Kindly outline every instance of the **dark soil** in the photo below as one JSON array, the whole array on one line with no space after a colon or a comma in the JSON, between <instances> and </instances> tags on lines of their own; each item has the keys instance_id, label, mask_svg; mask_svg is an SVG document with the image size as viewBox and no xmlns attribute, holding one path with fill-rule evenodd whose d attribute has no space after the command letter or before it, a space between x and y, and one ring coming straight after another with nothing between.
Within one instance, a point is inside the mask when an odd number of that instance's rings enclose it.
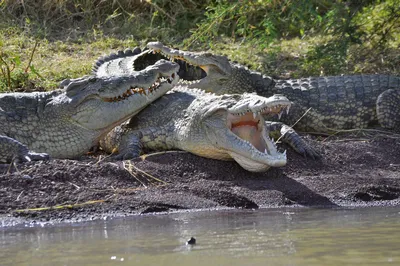
<instances>
[{"instance_id":1,"label":"dark soil","mask_svg":"<svg viewBox=\"0 0 400 266\"><path fill-rule=\"evenodd\" d=\"M219 161L199 157L183 152L171 152L152 155L145 158L126 161L107 162L98 156L86 157L81 160L55 160L20 164L16 166L0 165L0 222L5 226L26 222L69 222L136 214L182 210L234 208L265 208L289 206L298 207L391 206L400 204L400 140L389 136L368 138L344 137L322 141L308 140L322 155L321 161L305 158L288 149L289 162L286 167L272 169L264 173L251 173L246 171L233 161Z\"/></svg>"}]
</instances>

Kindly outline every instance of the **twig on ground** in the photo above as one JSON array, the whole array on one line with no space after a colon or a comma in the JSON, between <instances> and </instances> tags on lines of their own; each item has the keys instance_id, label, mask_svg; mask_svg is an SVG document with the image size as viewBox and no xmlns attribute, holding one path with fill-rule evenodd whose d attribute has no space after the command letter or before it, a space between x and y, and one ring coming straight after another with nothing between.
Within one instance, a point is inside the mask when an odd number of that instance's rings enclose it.
<instances>
[{"instance_id":1,"label":"twig on ground","mask_svg":"<svg viewBox=\"0 0 400 266\"><path fill-rule=\"evenodd\" d=\"M83 203L77 204L58 205L49 207L34 208L22 209L15 210L15 212L19 212L36 211L40 211L53 210L57 210L61 209L70 208L81 207L87 205L99 203L103 203L106 201L104 200L91 200L93 201L88 201Z\"/></svg>"},{"instance_id":2,"label":"twig on ground","mask_svg":"<svg viewBox=\"0 0 400 266\"><path fill-rule=\"evenodd\" d=\"M103 201L107 201L111 199L112 198L117 197L115 196L117 195L114 194L106 196L105 200Z\"/></svg>"},{"instance_id":3,"label":"twig on ground","mask_svg":"<svg viewBox=\"0 0 400 266\"><path fill-rule=\"evenodd\" d=\"M334 141L337 142L342 142L357 141L367 142L371 139L352 139L346 138L344 139L339 139Z\"/></svg>"},{"instance_id":4,"label":"twig on ground","mask_svg":"<svg viewBox=\"0 0 400 266\"><path fill-rule=\"evenodd\" d=\"M20 196L23 194L24 190L22 190L20 194L17 196L16 201L19 201Z\"/></svg>"},{"instance_id":5,"label":"twig on ground","mask_svg":"<svg viewBox=\"0 0 400 266\"><path fill-rule=\"evenodd\" d=\"M20 172L15 163L15 158L13 158L10 163L6 174L10 174L11 172L11 167L14 166L14 167L18 173Z\"/></svg>"},{"instance_id":6,"label":"twig on ground","mask_svg":"<svg viewBox=\"0 0 400 266\"><path fill-rule=\"evenodd\" d=\"M128 163L123 162L124 169L126 170L139 181L142 185L146 187L146 185L138 179L137 175L134 173L132 169L133 169L138 172L139 172L147 177L163 184L167 184L168 183L164 181L136 167L129 161L126 162ZM152 183L149 179L146 180ZM125 166L128 165L128 168Z\"/></svg>"},{"instance_id":7,"label":"twig on ground","mask_svg":"<svg viewBox=\"0 0 400 266\"><path fill-rule=\"evenodd\" d=\"M111 157L114 153L112 153L110 154L105 156L101 155L99 155L97 162L94 164L96 165L107 159Z\"/></svg>"},{"instance_id":8,"label":"twig on ground","mask_svg":"<svg viewBox=\"0 0 400 266\"><path fill-rule=\"evenodd\" d=\"M171 150L173 151L168 151L156 152L154 153L141 155L140 157L142 160L142 161L149 157L159 155L170 153L188 153L187 151L175 150Z\"/></svg>"},{"instance_id":9,"label":"twig on ground","mask_svg":"<svg viewBox=\"0 0 400 266\"><path fill-rule=\"evenodd\" d=\"M75 199L75 204L78 204L79 200L80 200L81 194L78 194L78 196L76 200Z\"/></svg>"},{"instance_id":10,"label":"twig on ground","mask_svg":"<svg viewBox=\"0 0 400 266\"><path fill-rule=\"evenodd\" d=\"M80 188L79 186L69 181L67 182L77 188L78 191Z\"/></svg>"},{"instance_id":11,"label":"twig on ground","mask_svg":"<svg viewBox=\"0 0 400 266\"><path fill-rule=\"evenodd\" d=\"M89 191L99 192L103 192L110 191L116 193L127 192L131 192L138 191L146 189L146 187L142 187L128 188L115 188L111 186L111 188L109 189L96 189L88 188ZM158 186L162 186L164 185L160 185Z\"/></svg>"},{"instance_id":12,"label":"twig on ground","mask_svg":"<svg viewBox=\"0 0 400 266\"><path fill-rule=\"evenodd\" d=\"M132 165L129 161L128 166L127 168L125 161L124 163L123 161L123 168L132 176L140 183L146 188L148 187L137 177L136 173L134 173L132 169Z\"/></svg>"},{"instance_id":13,"label":"twig on ground","mask_svg":"<svg viewBox=\"0 0 400 266\"><path fill-rule=\"evenodd\" d=\"M327 140L331 137L336 135L340 133L355 133L355 135L362 133L366 136L370 138L375 137L384 137L394 139L400 139L400 134L395 132L377 129L363 128L358 128L356 129L348 129L338 130L328 129L334 131L336 131L335 132L331 134L324 139L323 141Z\"/></svg>"}]
</instances>

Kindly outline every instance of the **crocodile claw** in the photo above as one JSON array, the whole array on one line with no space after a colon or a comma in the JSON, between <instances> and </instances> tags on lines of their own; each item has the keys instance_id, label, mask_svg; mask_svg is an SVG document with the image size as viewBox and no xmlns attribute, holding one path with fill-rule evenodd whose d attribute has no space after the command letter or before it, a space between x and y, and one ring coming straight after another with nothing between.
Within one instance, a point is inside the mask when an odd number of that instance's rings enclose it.
<instances>
[{"instance_id":1,"label":"crocodile claw","mask_svg":"<svg viewBox=\"0 0 400 266\"><path fill-rule=\"evenodd\" d=\"M18 156L19 161L26 162L34 161L49 160L50 158L50 156L46 153L42 153L28 152L28 153Z\"/></svg>"},{"instance_id":2,"label":"crocodile claw","mask_svg":"<svg viewBox=\"0 0 400 266\"><path fill-rule=\"evenodd\" d=\"M32 152L28 147L17 140L0 134L0 161L10 162L15 160L17 162L26 162L43 160L47 160L51 157L46 153L40 153Z\"/></svg>"},{"instance_id":3,"label":"crocodile claw","mask_svg":"<svg viewBox=\"0 0 400 266\"><path fill-rule=\"evenodd\" d=\"M296 151L301 154L306 158L310 158L314 160L318 160L322 158L321 154L319 154L316 150L311 147L307 145L302 147L297 150Z\"/></svg>"},{"instance_id":4,"label":"crocodile claw","mask_svg":"<svg viewBox=\"0 0 400 266\"><path fill-rule=\"evenodd\" d=\"M304 156L304 158L310 158L314 160L318 160L322 158L321 154L318 152L301 138L297 135L292 134L289 138L284 141L285 142L291 146L296 152Z\"/></svg>"},{"instance_id":5,"label":"crocodile claw","mask_svg":"<svg viewBox=\"0 0 400 266\"><path fill-rule=\"evenodd\" d=\"M122 151L121 153L115 154L110 157L110 160L114 161L129 160L139 157L139 153L132 151Z\"/></svg>"}]
</instances>

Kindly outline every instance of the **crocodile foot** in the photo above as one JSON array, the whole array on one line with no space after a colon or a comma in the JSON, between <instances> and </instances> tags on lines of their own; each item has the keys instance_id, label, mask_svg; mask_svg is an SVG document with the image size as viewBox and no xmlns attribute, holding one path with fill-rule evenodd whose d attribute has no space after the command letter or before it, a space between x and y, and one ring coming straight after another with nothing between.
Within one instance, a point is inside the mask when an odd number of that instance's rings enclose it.
<instances>
[{"instance_id":1,"label":"crocodile foot","mask_svg":"<svg viewBox=\"0 0 400 266\"><path fill-rule=\"evenodd\" d=\"M298 153L306 157L311 158L315 160L319 159L322 157L314 148L307 144L295 130L291 127L286 125L281 122L266 122L266 126L270 132L270 134L275 134L273 133L279 132L278 136L282 142L286 143L293 149Z\"/></svg>"},{"instance_id":2,"label":"crocodile foot","mask_svg":"<svg viewBox=\"0 0 400 266\"><path fill-rule=\"evenodd\" d=\"M49 160L50 158L50 156L46 153L37 153L29 151L24 157L20 156L18 157L24 160L22 161L34 161L45 160Z\"/></svg>"},{"instance_id":3,"label":"crocodile foot","mask_svg":"<svg viewBox=\"0 0 400 266\"><path fill-rule=\"evenodd\" d=\"M315 149L311 147L303 141L300 143L301 145L292 146L293 149L298 153L304 156L305 157L312 158L313 160L317 160L322 158L321 154L318 153Z\"/></svg>"},{"instance_id":4,"label":"crocodile foot","mask_svg":"<svg viewBox=\"0 0 400 266\"><path fill-rule=\"evenodd\" d=\"M121 126L118 126L112 131L104 138L100 141L100 146L107 151L112 153L113 155L108 158L112 161L128 160L136 158L140 156L142 149L142 145L140 140L144 135L139 131L132 131L127 128L125 124Z\"/></svg>"},{"instance_id":5,"label":"crocodile foot","mask_svg":"<svg viewBox=\"0 0 400 266\"><path fill-rule=\"evenodd\" d=\"M34 160L49 160L49 155L45 153L37 153L30 151L28 147L22 143L12 138L5 136L0 135L0 162L5 162L7 163L15 160L18 162L28 162Z\"/></svg>"}]
</instances>

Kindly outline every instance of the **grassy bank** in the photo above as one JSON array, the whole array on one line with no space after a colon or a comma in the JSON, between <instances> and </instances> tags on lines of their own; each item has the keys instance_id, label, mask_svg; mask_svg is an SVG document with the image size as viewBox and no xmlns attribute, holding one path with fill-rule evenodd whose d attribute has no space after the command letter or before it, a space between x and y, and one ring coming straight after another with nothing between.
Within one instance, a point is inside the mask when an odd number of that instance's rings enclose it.
<instances>
[{"instance_id":1,"label":"grassy bank","mask_svg":"<svg viewBox=\"0 0 400 266\"><path fill-rule=\"evenodd\" d=\"M158 1L154 0L140 1L93 1L77 0L73 1L61 0L57 1L43 0L32 1L0 0L0 17L4 18L0 23L0 91L37 88L52 89L64 78L73 78L89 74L94 60L100 56L121 49L137 46L143 46L149 41L159 40L169 45L183 49L198 50L209 50L215 53L227 55L231 59L275 77L292 77L362 73L383 73L400 74L400 9L394 0L382 1L367 1L353 6L341 1L251 1L246 3L222 1Z\"/></svg>"}]
</instances>

